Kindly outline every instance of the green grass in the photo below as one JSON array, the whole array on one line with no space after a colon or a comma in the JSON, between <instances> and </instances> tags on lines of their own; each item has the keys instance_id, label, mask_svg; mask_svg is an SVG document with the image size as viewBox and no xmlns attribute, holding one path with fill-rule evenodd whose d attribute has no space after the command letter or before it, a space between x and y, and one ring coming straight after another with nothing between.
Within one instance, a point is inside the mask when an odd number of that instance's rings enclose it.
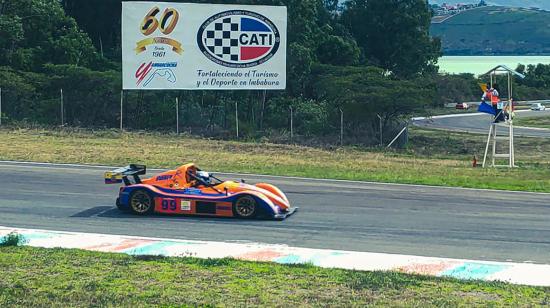
<instances>
[{"instance_id":1,"label":"green grass","mask_svg":"<svg viewBox=\"0 0 550 308\"><path fill-rule=\"evenodd\" d=\"M514 123L519 126L533 127L538 128L545 128L550 129L550 117L530 117L526 118L518 118L514 120Z\"/></svg>"},{"instance_id":2,"label":"green grass","mask_svg":"<svg viewBox=\"0 0 550 308\"><path fill-rule=\"evenodd\" d=\"M146 133L120 133L108 130L97 131L24 129L2 129L0 133L0 143L7 146L0 147L0 159L43 162L97 164L120 166L130 163L144 163L150 167L171 168L193 161L206 170L293 176L431 185L550 192L550 157L546 156L550 148L550 141L542 139L517 138L517 159L522 168L512 170L471 168L472 156L482 157L485 143L483 136L469 136L461 134L416 129L412 129L409 149L398 152L384 152L380 150L349 147L323 149L289 145L196 139L192 137Z\"/></svg>"},{"instance_id":3,"label":"green grass","mask_svg":"<svg viewBox=\"0 0 550 308\"><path fill-rule=\"evenodd\" d=\"M0 307L24 306L61 307L104 306L140 307L145 306L246 306L291 307L300 306L339 307L362 306L398 307L517 306L542 306L550 304L550 289L505 284L432 278L397 273L363 272L319 268L312 266L287 266L268 263L247 262L227 259L215 260L205 260L189 258L134 257L121 254L111 254L76 250L46 249L26 247L2 247L0 251Z\"/></svg>"}]
</instances>

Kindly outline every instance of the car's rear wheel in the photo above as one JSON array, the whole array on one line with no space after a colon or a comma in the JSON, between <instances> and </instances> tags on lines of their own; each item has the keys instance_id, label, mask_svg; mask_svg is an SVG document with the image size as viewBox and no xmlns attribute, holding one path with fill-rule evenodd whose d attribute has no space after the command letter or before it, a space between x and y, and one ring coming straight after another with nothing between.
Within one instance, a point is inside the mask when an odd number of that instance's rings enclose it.
<instances>
[{"instance_id":1,"label":"car's rear wheel","mask_svg":"<svg viewBox=\"0 0 550 308\"><path fill-rule=\"evenodd\" d=\"M256 199L251 196L247 195L241 197L234 202L233 207L233 211L235 216L241 218L247 219L256 217L258 210L258 205Z\"/></svg>"},{"instance_id":2,"label":"car's rear wheel","mask_svg":"<svg viewBox=\"0 0 550 308\"><path fill-rule=\"evenodd\" d=\"M145 190L141 189L135 191L131 193L129 202L130 204L130 208L131 212L137 215L147 215L153 213L154 209L154 200L150 193Z\"/></svg>"},{"instance_id":3,"label":"car's rear wheel","mask_svg":"<svg viewBox=\"0 0 550 308\"><path fill-rule=\"evenodd\" d=\"M116 201L116 206L118 209L119 210L123 212L127 212L128 210L129 209L125 207L121 204L120 199L121 198L117 198Z\"/></svg>"}]
</instances>

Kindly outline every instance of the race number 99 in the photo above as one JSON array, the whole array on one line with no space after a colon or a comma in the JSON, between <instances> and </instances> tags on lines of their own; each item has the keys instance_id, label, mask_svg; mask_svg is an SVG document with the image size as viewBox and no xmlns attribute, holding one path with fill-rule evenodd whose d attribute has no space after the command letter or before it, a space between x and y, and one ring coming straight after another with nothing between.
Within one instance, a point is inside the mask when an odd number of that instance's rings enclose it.
<instances>
[{"instance_id":1,"label":"race number 99","mask_svg":"<svg viewBox=\"0 0 550 308\"><path fill-rule=\"evenodd\" d=\"M166 211L170 210L171 211L176 211L177 209L177 205L176 200L168 200L164 199L161 204L162 206L162 210Z\"/></svg>"},{"instance_id":2,"label":"race number 99","mask_svg":"<svg viewBox=\"0 0 550 308\"><path fill-rule=\"evenodd\" d=\"M168 35L172 33L176 26L179 20L179 12L172 8L167 8L163 13L159 21L156 16L160 13L160 9L158 7L154 7L145 17L142 22L141 27L141 32L146 36L153 34L160 26L160 30L164 35Z\"/></svg>"}]
</instances>

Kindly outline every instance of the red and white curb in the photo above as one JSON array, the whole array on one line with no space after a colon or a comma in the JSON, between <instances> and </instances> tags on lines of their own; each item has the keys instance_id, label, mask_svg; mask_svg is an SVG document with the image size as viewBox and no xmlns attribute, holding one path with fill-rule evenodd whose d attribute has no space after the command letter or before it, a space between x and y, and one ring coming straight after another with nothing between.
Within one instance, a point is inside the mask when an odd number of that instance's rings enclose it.
<instances>
[{"instance_id":1,"label":"red and white curb","mask_svg":"<svg viewBox=\"0 0 550 308\"><path fill-rule=\"evenodd\" d=\"M26 241L25 245L36 247L79 249L104 252L124 253L132 255L156 255L174 257L221 258L232 258L251 261L265 261L283 264L311 264L322 267L348 269L367 271L392 271L441 277L449 277L472 280L499 281L517 284L537 286L550 286L550 265L543 265L524 263L495 262L414 256L390 254L290 247L285 245L272 245L256 243L234 243L182 240L99 234L67 232L0 227L0 239L12 232L22 235Z\"/></svg>"}]
</instances>

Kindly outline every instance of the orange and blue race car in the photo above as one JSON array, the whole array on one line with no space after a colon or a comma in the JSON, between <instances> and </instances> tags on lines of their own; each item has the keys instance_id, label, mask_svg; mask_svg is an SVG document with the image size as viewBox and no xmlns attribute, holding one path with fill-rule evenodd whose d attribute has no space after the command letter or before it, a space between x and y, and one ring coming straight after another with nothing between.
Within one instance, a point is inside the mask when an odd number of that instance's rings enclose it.
<instances>
[{"instance_id":1,"label":"orange and blue race car","mask_svg":"<svg viewBox=\"0 0 550 308\"><path fill-rule=\"evenodd\" d=\"M291 207L288 199L282 191L273 185L262 183L251 185L244 182L222 181L210 173L201 170L194 164L184 165L174 170L166 171L148 179L143 179L139 177L146 174L146 166L133 164L128 166L105 173L105 184L125 184L121 187L116 204L119 209L139 215L146 215L154 213L181 215L192 215L226 217L234 217L247 219L256 218L269 218L282 220L293 214L298 208Z\"/></svg>"}]
</instances>

